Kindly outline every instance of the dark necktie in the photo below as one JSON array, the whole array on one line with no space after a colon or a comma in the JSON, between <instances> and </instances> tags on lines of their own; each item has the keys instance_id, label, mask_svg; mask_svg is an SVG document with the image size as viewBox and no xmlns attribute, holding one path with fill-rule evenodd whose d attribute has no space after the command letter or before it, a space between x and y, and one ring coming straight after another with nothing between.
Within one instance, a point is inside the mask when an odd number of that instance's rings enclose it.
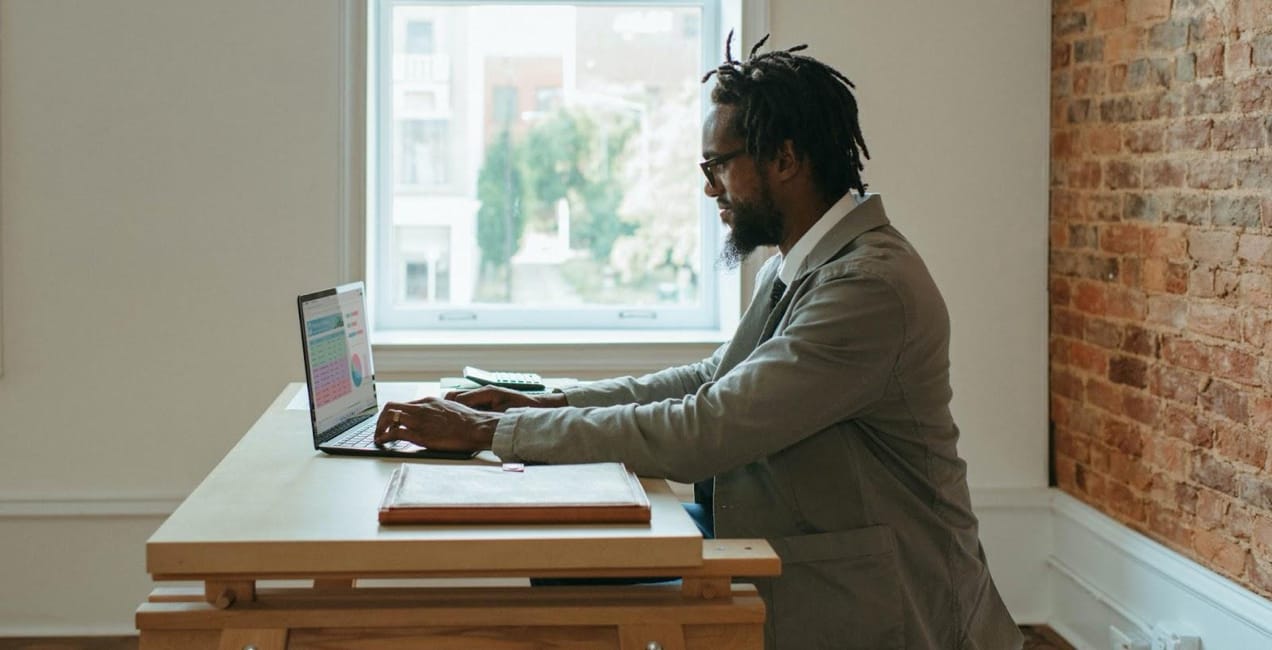
<instances>
[{"instance_id":1,"label":"dark necktie","mask_svg":"<svg viewBox=\"0 0 1272 650\"><path fill-rule=\"evenodd\" d=\"M779 277L775 277L771 290L771 299L770 310L779 302L785 291L787 286Z\"/></svg>"}]
</instances>

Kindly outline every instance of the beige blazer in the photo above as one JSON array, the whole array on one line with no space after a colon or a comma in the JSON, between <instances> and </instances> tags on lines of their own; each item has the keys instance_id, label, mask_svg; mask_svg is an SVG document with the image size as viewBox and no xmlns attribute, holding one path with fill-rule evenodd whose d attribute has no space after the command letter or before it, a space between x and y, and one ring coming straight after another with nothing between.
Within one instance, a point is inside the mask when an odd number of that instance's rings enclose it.
<instances>
[{"instance_id":1,"label":"beige blazer","mask_svg":"<svg viewBox=\"0 0 1272 650\"><path fill-rule=\"evenodd\" d=\"M713 477L716 536L767 538L784 561L781 577L756 581L768 609L765 646L770 649L891 649L1012 650L1023 642L989 575L970 505L965 468L955 449L959 433L949 410L949 322L945 304L920 257L886 219L880 196L870 195L827 234L805 261L778 304L771 306L768 293L778 265L771 259L757 275L757 294L732 339L704 361L640 377L608 380L565 391L572 408L515 410L501 421L492 446L501 458L553 462L621 461L640 474L691 482Z\"/></svg>"}]
</instances>

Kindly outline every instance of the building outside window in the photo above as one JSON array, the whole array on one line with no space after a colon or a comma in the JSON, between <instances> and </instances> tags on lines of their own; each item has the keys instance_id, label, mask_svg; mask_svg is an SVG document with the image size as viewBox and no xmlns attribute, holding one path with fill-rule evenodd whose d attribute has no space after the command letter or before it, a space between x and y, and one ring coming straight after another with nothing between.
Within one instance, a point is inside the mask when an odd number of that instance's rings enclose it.
<instances>
[{"instance_id":1,"label":"building outside window","mask_svg":"<svg viewBox=\"0 0 1272 650\"><path fill-rule=\"evenodd\" d=\"M426 20L415 20L406 22L406 31L403 48L407 54L416 55L430 55L434 53L433 22Z\"/></svg>"},{"instance_id":2,"label":"building outside window","mask_svg":"<svg viewBox=\"0 0 1272 650\"><path fill-rule=\"evenodd\" d=\"M409 191L445 186L448 178L450 158L449 143L449 119L402 119L397 122L398 144L395 154L398 171L397 183L401 191Z\"/></svg>"},{"instance_id":3,"label":"building outside window","mask_svg":"<svg viewBox=\"0 0 1272 650\"><path fill-rule=\"evenodd\" d=\"M379 329L483 328L712 328L719 318L716 253L721 232L698 169L705 91L701 74L719 60L717 0L651 2L629 5L595 2L542 5L377 0L373 14L372 170L373 209L369 215L369 269Z\"/></svg>"}]
</instances>

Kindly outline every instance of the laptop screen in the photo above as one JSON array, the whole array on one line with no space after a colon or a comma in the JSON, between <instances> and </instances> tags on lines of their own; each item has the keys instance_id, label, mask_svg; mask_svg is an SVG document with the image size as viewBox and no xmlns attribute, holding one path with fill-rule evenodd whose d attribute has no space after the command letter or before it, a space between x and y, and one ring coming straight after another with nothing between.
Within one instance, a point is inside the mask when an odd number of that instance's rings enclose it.
<instances>
[{"instance_id":1,"label":"laptop screen","mask_svg":"<svg viewBox=\"0 0 1272 650\"><path fill-rule=\"evenodd\" d=\"M299 306L312 410L316 432L320 434L353 417L376 411L378 407L374 385L374 375L365 318L364 286L360 281L326 291L300 297Z\"/></svg>"}]
</instances>

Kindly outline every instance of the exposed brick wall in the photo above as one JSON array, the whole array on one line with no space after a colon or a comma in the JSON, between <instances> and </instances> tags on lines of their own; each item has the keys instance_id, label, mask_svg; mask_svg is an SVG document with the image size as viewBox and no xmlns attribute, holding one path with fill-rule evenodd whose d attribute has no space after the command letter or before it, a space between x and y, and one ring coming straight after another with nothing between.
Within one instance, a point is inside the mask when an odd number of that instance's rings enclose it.
<instances>
[{"instance_id":1,"label":"exposed brick wall","mask_svg":"<svg viewBox=\"0 0 1272 650\"><path fill-rule=\"evenodd\" d=\"M1263 595L1272 596L1272 32L1272 0L1055 0L1053 6L1050 251L1051 345L1051 397L1056 475L1061 488L1113 517Z\"/></svg>"}]
</instances>

